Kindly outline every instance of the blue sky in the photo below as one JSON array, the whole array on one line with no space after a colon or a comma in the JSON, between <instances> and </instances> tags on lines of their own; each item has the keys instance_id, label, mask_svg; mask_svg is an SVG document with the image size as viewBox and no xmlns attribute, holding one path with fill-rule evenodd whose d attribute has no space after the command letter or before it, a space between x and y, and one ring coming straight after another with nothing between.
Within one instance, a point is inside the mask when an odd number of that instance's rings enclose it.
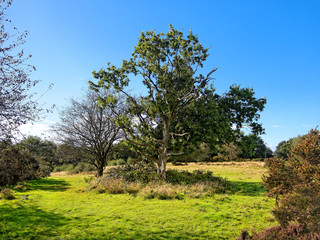
<instances>
[{"instance_id":1,"label":"blue sky","mask_svg":"<svg viewBox=\"0 0 320 240\"><path fill-rule=\"evenodd\" d=\"M320 80L320 44L320 1L257 0L217 1L144 1L140 0L130 1L76 0L15 0L7 13L19 30L28 30L30 34L24 47L25 51L34 55L30 61L37 69L30 77L42 80L36 89L41 95L51 82L55 86L40 100L49 106L55 103L58 107L53 114L47 115L44 122L35 124L31 131L29 125L23 130L34 134L41 130L47 129L47 125L58 120L58 110L68 103L68 99L81 96L83 90L87 88L87 82L92 79L92 71L104 67L108 61L115 65L120 65L122 60L130 56L141 32L154 29L158 32L167 32L170 24L187 33L190 29L197 34L201 43L206 47L210 47L210 55L202 71L207 72L213 68L219 66L214 84L219 93L224 93L231 84L239 84L243 87L253 87L257 97L267 97L266 109L260 116L267 133L262 137L273 150L280 141L305 133L320 124ZM138 92L139 85L133 85Z\"/></svg>"}]
</instances>

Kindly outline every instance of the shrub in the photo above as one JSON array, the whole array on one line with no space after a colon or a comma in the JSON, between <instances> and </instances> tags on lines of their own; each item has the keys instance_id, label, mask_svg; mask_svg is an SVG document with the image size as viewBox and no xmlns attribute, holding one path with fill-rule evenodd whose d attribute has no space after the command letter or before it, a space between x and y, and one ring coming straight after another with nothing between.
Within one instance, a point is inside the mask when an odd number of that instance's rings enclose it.
<instances>
[{"instance_id":1,"label":"shrub","mask_svg":"<svg viewBox=\"0 0 320 240\"><path fill-rule=\"evenodd\" d=\"M116 160L112 160L108 162L108 166L116 166L125 165L128 163L124 160L122 159L118 159Z\"/></svg>"},{"instance_id":2,"label":"shrub","mask_svg":"<svg viewBox=\"0 0 320 240\"><path fill-rule=\"evenodd\" d=\"M159 181L161 181L161 177L156 173L156 169L154 165L152 165L140 163L141 164L129 165L121 166L114 168L109 169L106 175L113 178L122 178L127 181L130 182L139 182L145 184L152 182Z\"/></svg>"},{"instance_id":3,"label":"shrub","mask_svg":"<svg viewBox=\"0 0 320 240\"><path fill-rule=\"evenodd\" d=\"M122 166L109 169L105 176L92 183L90 187L95 189L99 192L104 192L116 194L119 193L128 193L135 194L139 192L146 198L149 199L156 198L164 200L173 199L183 199L185 195L192 197L198 198L202 196L211 196L217 193L224 193L226 190L231 189L231 185L224 179L220 177L215 177L212 172L208 171L197 170L193 172L172 170L167 170L167 182L163 181L161 177L156 173L156 169L153 165L140 164L138 165Z\"/></svg>"},{"instance_id":4,"label":"shrub","mask_svg":"<svg viewBox=\"0 0 320 240\"><path fill-rule=\"evenodd\" d=\"M61 164L63 165L56 166L53 170L53 172L58 172L65 171L69 172L73 170L74 169L74 165L72 164Z\"/></svg>"},{"instance_id":5,"label":"shrub","mask_svg":"<svg viewBox=\"0 0 320 240\"><path fill-rule=\"evenodd\" d=\"M81 162L79 163L74 167L70 170L69 169L69 173L73 174L77 174L82 172L86 172L95 171L96 169L93 165L88 163Z\"/></svg>"},{"instance_id":6,"label":"shrub","mask_svg":"<svg viewBox=\"0 0 320 240\"><path fill-rule=\"evenodd\" d=\"M320 134L318 130L311 130L308 134L303 137L299 144L295 146L289 154L288 159L285 159L277 157L268 160L267 164L269 169L267 174L263 178L265 186L269 191L268 194L271 197L275 197L277 204L273 211L275 217L282 227L285 228L292 222L296 222L307 232L320 234L320 148Z\"/></svg>"},{"instance_id":7,"label":"shrub","mask_svg":"<svg viewBox=\"0 0 320 240\"><path fill-rule=\"evenodd\" d=\"M4 188L6 189L1 190L1 197L5 199L10 200L15 199L15 197L13 193L12 193L10 189Z\"/></svg>"},{"instance_id":8,"label":"shrub","mask_svg":"<svg viewBox=\"0 0 320 240\"><path fill-rule=\"evenodd\" d=\"M140 184L136 182L128 182L121 178L114 178L106 177L106 176L92 182L91 185L91 189L95 189L97 192L101 193L120 194L126 193L133 194L137 194L141 188L141 184Z\"/></svg>"},{"instance_id":9,"label":"shrub","mask_svg":"<svg viewBox=\"0 0 320 240\"><path fill-rule=\"evenodd\" d=\"M1 146L0 151L0 186L7 185L14 185L20 182L28 180L35 179L39 177L43 177L48 176L48 173L41 171L38 161L26 150L17 148L17 147L10 144L5 146Z\"/></svg>"},{"instance_id":10,"label":"shrub","mask_svg":"<svg viewBox=\"0 0 320 240\"><path fill-rule=\"evenodd\" d=\"M291 224L286 227L277 226L266 229L258 233L254 231L252 235L250 237L250 234L246 231L242 231L241 235L236 239L239 240L320 240L320 235L313 233L306 232L302 227L298 225L293 225Z\"/></svg>"},{"instance_id":11,"label":"shrub","mask_svg":"<svg viewBox=\"0 0 320 240\"><path fill-rule=\"evenodd\" d=\"M30 189L30 186L28 184L21 182L22 183L18 183L14 188L14 190L16 190L22 192L23 192Z\"/></svg>"},{"instance_id":12,"label":"shrub","mask_svg":"<svg viewBox=\"0 0 320 240\"><path fill-rule=\"evenodd\" d=\"M213 175L213 172L210 171L196 170L192 172L184 171L172 170L168 170L166 174L167 174L167 182L174 184L180 184L187 185L199 183L207 183L208 187L209 185L213 188L214 188L217 193L222 193L231 188L231 186L225 179Z\"/></svg>"}]
</instances>

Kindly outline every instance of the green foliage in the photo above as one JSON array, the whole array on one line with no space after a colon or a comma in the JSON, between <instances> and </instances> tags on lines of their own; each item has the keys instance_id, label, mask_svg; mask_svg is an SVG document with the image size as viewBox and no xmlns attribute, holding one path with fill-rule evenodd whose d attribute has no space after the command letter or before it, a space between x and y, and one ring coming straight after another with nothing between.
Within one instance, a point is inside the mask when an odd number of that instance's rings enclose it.
<instances>
[{"instance_id":1,"label":"green foliage","mask_svg":"<svg viewBox=\"0 0 320 240\"><path fill-rule=\"evenodd\" d=\"M139 182L144 184L156 181L159 181L161 178L157 174L155 166L152 164L147 165L149 164L138 163L140 164L131 165L127 165L109 169L107 173L107 176L115 178L124 178L126 181L131 182Z\"/></svg>"},{"instance_id":2,"label":"green foliage","mask_svg":"<svg viewBox=\"0 0 320 240\"><path fill-rule=\"evenodd\" d=\"M83 162L80 162L69 171L72 174L77 174L83 172L88 172L95 171L96 169L92 164Z\"/></svg>"},{"instance_id":3,"label":"green foliage","mask_svg":"<svg viewBox=\"0 0 320 240\"><path fill-rule=\"evenodd\" d=\"M129 159L135 159L138 157L136 151L130 146L130 142L123 140L116 144L114 144L112 151L112 155L113 159L117 160L118 159L122 159L125 161L127 161Z\"/></svg>"},{"instance_id":4,"label":"green foliage","mask_svg":"<svg viewBox=\"0 0 320 240\"><path fill-rule=\"evenodd\" d=\"M310 232L320 233L320 201L319 197L320 193L320 134L318 130L311 130L308 134L304 136L300 143L293 148L289 154L287 159L276 157L269 160L268 165L269 170L267 175L263 178L266 187L269 191L268 195L272 197L276 197L277 203L273 213L281 226L286 227L289 223L294 221L300 224L303 229Z\"/></svg>"},{"instance_id":5,"label":"green foliage","mask_svg":"<svg viewBox=\"0 0 320 240\"><path fill-rule=\"evenodd\" d=\"M167 179L166 181L173 184L181 184L186 185L198 183L209 182L219 182L221 185L226 186L230 186L226 180L220 177L214 176L212 171L196 170L192 172L191 172L184 170L180 171L171 169L167 171Z\"/></svg>"},{"instance_id":6,"label":"green foliage","mask_svg":"<svg viewBox=\"0 0 320 240\"><path fill-rule=\"evenodd\" d=\"M116 160L111 160L108 162L108 166L116 166L125 165L128 163L124 160L122 159L118 159Z\"/></svg>"},{"instance_id":7,"label":"green foliage","mask_svg":"<svg viewBox=\"0 0 320 240\"><path fill-rule=\"evenodd\" d=\"M30 136L27 138L22 140L18 145L20 148L25 149L31 153L38 161L40 166L41 171L46 172L48 174L53 171L54 167L58 164L58 160L56 154L57 146L54 142L46 140L42 140L41 138L34 136Z\"/></svg>"},{"instance_id":8,"label":"green foliage","mask_svg":"<svg viewBox=\"0 0 320 240\"><path fill-rule=\"evenodd\" d=\"M120 68L108 64L107 68L93 73L94 78L99 80L97 84L90 82L92 88L97 91L101 88L113 89L118 93L113 96L107 95L100 97L99 104L103 107L113 108L117 102L117 96L123 95L126 99L127 114L118 116L117 123L126 133L126 137L140 154L157 164L158 171L164 180L166 176L166 165L169 158L176 155L189 154L203 143L209 145L213 153L216 145L232 141L233 136L245 125L250 127L254 132L259 133L263 132L261 125L257 123L259 116L258 112L263 110L266 102L264 98L256 99L252 89L235 86L230 87L230 91L222 96L217 95L212 86L209 86L214 69L205 76L198 72L203 65L208 56L208 49L203 47L197 36L190 32L186 37L182 32L175 29L170 25L170 30L166 34L153 31L142 32L137 45L130 59L124 60ZM134 75L141 79L146 89L146 94L139 97L131 96L127 90L130 79Z\"/></svg>"},{"instance_id":9,"label":"green foliage","mask_svg":"<svg viewBox=\"0 0 320 240\"><path fill-rule=\"evenodd\" d=\"M35 179L41 177L48 176L50 172L44 171L40 168L39 163L30 152L24 149L20 149L16 146L9 143L3 144L3 142L0 146L0 186L9 185L14 185L18 183L26 180Z\"/></svg>"},{"instance_id":10,"label":"green foliage","mask_svg":"<svg viewBox=\"0 0 320 240\"><path fill-rule=\"evenodd\" d=\"M275 156L287 159L292 149L300 143L303 139L303 137L301 136L297 136L299 137L292 138L287 141L283 141L278 144L276 148L275 155Z\"/></svg>"},{"instance_id":11,"label":"green foliage","mask_svg":"<svg viewBox=\"0 0 320 240\"><path fill-rule=\"evenodd\" d=\"M262 125L257 122L260 116L258 112L263 111L267 99L263 98L259 99L255 98L253 89L247 88L242 88L239 86L234 85L230 87L229 91L222 95L218 95L214 89L205 89L197 100L191 104L184 110L184 114L176 118L175 128L180 128L191 134L186 136L182 142L176 142L176 148L183 147L185 151L188 151L189 144L198 145L205 142L209 147L211 156L217 155L223 147L232 144L234 145L242 134L241 130L244 125L256 135L263 133Z\"/></svg>"},{"instance_id":12,"label":"green foliage","mask_svg":"<svg viewBox=\"0 0 320 240\"><path fill-rule=\"evenodd\" d=\"M267 158L272 157L273 154L271 149L267 147L261 137L254 134L250 134L248 135L243 135L241 136L238 144L241 151L239 157L244 159L249 158Z\"/></svg>"},{"instance_id":13,"label":"green foliage","mask_svg":"<svg viewBox=\"0 0 320 240\"><path fill-rule=\"evenodd\" d=\"M63 165L56 166L53 171L54 172L58 172L65 171L70 172L74 169L74 165L72 164L61 164Z\"/></svg>"}]
</instances>

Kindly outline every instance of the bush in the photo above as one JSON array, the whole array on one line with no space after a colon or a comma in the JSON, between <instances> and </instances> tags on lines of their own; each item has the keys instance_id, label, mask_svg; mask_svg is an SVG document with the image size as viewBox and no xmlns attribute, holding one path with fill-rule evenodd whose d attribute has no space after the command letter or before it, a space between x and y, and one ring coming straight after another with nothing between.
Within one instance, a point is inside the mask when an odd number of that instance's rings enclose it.
<instances>
[{"instance_id":1,"label":"bush","mask_svg":"<svg viewBox=\"0 0 320 240\"><path fill-rule=\"evenodd\" d=\"M120 194L126 193L133 194L137 194L141 188L141 184L137 183L138 182L132 183L130 183L120 178L114 178L106 177L106 176L92 182L90 186L91 186L91 189L95 189L97 192L101 193Z\"/></svg>"},{"instance_id":2,"label":"bush","mask_svg":"<svg viewBox=\"0 0 320 240\"><path fill-rule=\"evenodd\" d=\"M116 166L125 165L128 163L124 160L122 159L118 159L116 160L112 160L108 162L108 166Z\"/></svg>"},{"instance_id":3,"label":"bush","mask_svg":"<svg viewBox=\"0 0 320 240\"><path fill-rule=\"evenodd\" d=\"M259 233L253 231L252 237L247 231L242 231L241 235L235 240L320 240L320 235L313 233L306 232L301 226L297 225L291 225L291 224L286 227L277 226L266 229Z\"/></svg>"},{"instance_id":4,"label":"bush","mask_svg":"<svg viewBox=\"0 0 320 240\"><path fill-rule=\"evenodd\" d=\"M3 198L9 200L15 199L15 197L13 193L12 194L11 190L6 188L5 190L4 188L1 192L1 198Z\"/></svg>"},{"instance_id":5,"label":"bush","mask_svg":"<svg viewBox=\"0 0 320 240\"><path fill-rule=\"evenodd\" d=\"M121 166L114 168L109 169L106 175L113 178L122 178L127 181L130 182L139 182L145 184L152 182L161 181L161 177L156 173L156 169L154 165L152 165L140 163L141 164L129 165Z\"/></svg>"},{"instance_id":6,"label":"bush","mask_svg":"<svg viewBox=\"0 0 320 240\"><path fill-rule=\"evenodd\" d=\"M173 199L183 199L185 195L197 198L203 196L211 196L217 193L224 193L226 190L231 189L231 185L224 179L220 177L215 177L212 172L208 171L197 170L193 172L172 170L167 170L167 182L163 181L161 177L156 172L155 166L146 164L138 164L136 165L130 165L112 168L107 171L106 176L95 182L92 186L100 192L117 193L136 193L141 192L141 195L148 199L156 198L164 200Z\"/></svg>"},{"instance_id":7,"label":"bush","mask_svg":"<svg viewBox=\"0 0 320 240\"><path fill-rule=\"evenodd\" d=\"M192 172L185 171L185 170L181 171L175 170L169 170L166 172L167 178L167 182L174 184L178 184L187 185L198 183L208 183L213 187L214 185L216 193L222 193L231 188L231 185L224 179L220 177L214 176L213 177L213 172L210 171L196 170Z\"/></svg>"},{"instance_id":8,"label":"bush","mask_svg":"<svg viewBox=\"0 0 320 240\"><path fill-rule=\"evenodd\" d=\"M53 172L58 172L65 171L69 172L73 170L74 169L74 165L72 164L61 164L63 165L56 166L53 170Z\"/></svg>"},{"instance_id":9,"label":"bush","mask_svg":"<svg viewBox=\"0 0 320 240\"><path fill-rule=\"evenodd\" d=\"M44 177L49 175L49 173L41 171L38 161L26 150L17 148L18 147L8 144L0 147L0 186L9 185L14 185L18 183L18 182L22 182L28 180L35 179L39 177Z\"/></svg>"},{"instance_id":10,"label":"bush","mask_svg":"<svg viewBox=\"0 0 320 240\"><path fill-rule=\"evenodd\" d=\"M288 159L286 159L277 157L267 160L268 172L263 178L265 187L269 190L268 195L271 197L275 197L277 204L273 211L276 219L284 229L292 222L297 222L305 232L315 233L320 234L320 147L320 134L318 130L311 130L308 134L303 137L299 144L295 146L289 154Z\"/></svg>"},{"instance_id":11,"label":"bush","mask_svg":"<svg viewBox=\"0 0 320 240\"><path fill-rule=\"evenodd\" d=\"M83 172L97 171L96 170L96 169L92 164L88 163L81 162L79 163L74 167L72 168L74 169L69 170L69 173L73 174L77 174Z\"/></svg>"}]
</instances>

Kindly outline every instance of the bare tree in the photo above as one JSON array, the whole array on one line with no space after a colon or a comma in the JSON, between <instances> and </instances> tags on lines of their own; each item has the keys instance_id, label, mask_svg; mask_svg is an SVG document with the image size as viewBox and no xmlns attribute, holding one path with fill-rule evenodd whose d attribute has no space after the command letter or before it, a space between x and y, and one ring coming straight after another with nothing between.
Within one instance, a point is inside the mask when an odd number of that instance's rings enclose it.
<instances>
[{"instance_id":1,"label":"bare tree","mask_svg":"<svg viewBox=\"0 0 320 240\"><path fill-rule=\"evenodd\" d=\"M27 122L36 120L41 109L38 108L38 104L32 100L32 95L29 91L32 87L36 85L38 81L31 80L29 77L29 73L36 68L25 63L31 56L31 55L26 56L20 46L25 43L25 39L28 34L27 31L20 33L17 29L7 17L5 13L6 9L11 5L12 0L0 0L0 140L11 138L14 134L18 132L18 127Z\"/></svg>"},{"instance_id":2,"label":"bare tree","mask_svg":"<svg viewBox=\"0 0 320 240\"><path fill-rule=\"evenodd\" d=\"M114 120L116 113L106 108L99 107L97 100L98 94L91 91L88 91L83 99L79 101L72 99L70 102L70 106L64 109L60 114L60 122L54 126L54 131L57 135L57 139L62 142L78 149L84 157L85 161L95 166L97 170L97 176L103 176L103 171L108 161L108 157L111 151L113 143L121 138L120 128L116 124Z\"/></svg>"}]
</instances>

